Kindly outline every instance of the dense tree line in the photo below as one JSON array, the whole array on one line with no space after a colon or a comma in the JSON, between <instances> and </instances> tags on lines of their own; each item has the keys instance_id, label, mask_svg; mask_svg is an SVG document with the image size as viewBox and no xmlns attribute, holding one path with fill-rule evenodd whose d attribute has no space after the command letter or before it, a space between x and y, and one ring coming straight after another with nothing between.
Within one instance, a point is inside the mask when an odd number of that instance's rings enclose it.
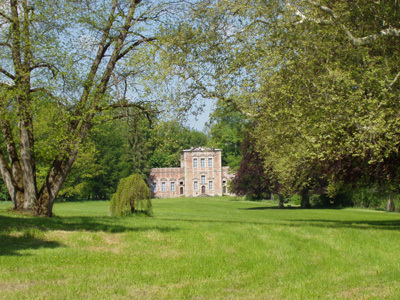
<instances>
[{"instance_id":1,"label":"dense tree line","mask_svg":"<svg viewBox=\"0 0 400 300\"><path fill-rule=\"evenodd\" d=\"M132 174L141 174L143 178L147 178L150 168L163 167L179 167L180 155L180 150L207 145L208 139L207 134L182 126L178 121L162 121L156 122L151 129L145 119L141 124L133 124L129 121L117 121L99 126L91 133L90 142L94 147L93 151L83 151L67 179L65 185L60 193L60 199L68 200L91 199L95 200L100 199L108 200L115 191L120 180Z\"/></svg>"},{"instance_id":2,"label":"dense tree line","mask_svg":"<svg viewBox=\"0 0 400 300\"><path fill-rule=\"evenodd\" d=\"M225 0L185 1L116 0L110 1L40 1L14 0L0 5L0 124L1 128L0 167L2 178L15 209L50 216L56 196L81 195L96 198L108 197L111 186L116 186L117 179L131 173L144 173L152 166L160 167L178 165L180 149L205 143L204 136L181 127L179 123L155 121L160 111L182 113L196 110L196 101L211 98L217 99L218 108L210 123L211 145L225 149L224 162L242 171L246 160L240 165L240 146L246 137L247 151L257 158L271 189L283 196L300 194L306 207L311 193L322 193L332 198L350 187L362 189L371 188L386 192L389 198L388 209L393 209L393 195L399 192L399 167L400 127L398 122L400 78L399 59L400 10L398 1L297 0L293 1L265 0L229 1ZM147 128L153 122L154 132Z\"/></svg>"}]
</instances>

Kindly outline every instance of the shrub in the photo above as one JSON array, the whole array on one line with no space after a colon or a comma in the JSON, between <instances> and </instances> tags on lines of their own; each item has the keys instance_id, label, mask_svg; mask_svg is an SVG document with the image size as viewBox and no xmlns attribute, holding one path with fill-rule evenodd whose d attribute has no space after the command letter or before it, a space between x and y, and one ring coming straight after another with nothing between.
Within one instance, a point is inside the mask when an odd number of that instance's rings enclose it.
<instances>
[{"instance_id":1,"label":"shrub","mask_svg":"<svg viewBox=\"0 0 400 300\"><path fill-rule=\"evenodd\" d=\"M126 216L134 213L139 214L143 213L146 215L151 216L152 214L151 194L149 188L140 174L134 174L126 178L121 179L117 188L117 192L112 196L110 203L110 211L112 216Z\"/></svg>"},{"instance_id":2,"label":"shrub","mask_svg":"<svg viewBox=\"0 0 400 300\"><path fill-rule=\"evenodd\" d=\"M328 197L324 194L311 194L310 197L310 204L314 207L326 207L331 206L331 202L329 197Z\"/></svg>"},{"instance_id":3,"label":"shrub","mask_svg":"<svg viewBox=\"0 0 400 300\"><path fill-rule=\"evenodd\" d=\"M301 196L297 194L293 194L290 198L287 199L294 205L301 205Z\"/></svg>"},{"instance_id":4,"label":"shrub","mask_svg":"<svg viewBox=\"0 0 400 300\"><path fill-rule=\"evenodd\" d=\"M354 205L351 192L344 190L342 190L333 197L329 197L328 195L324 194L314 194L310 195L310 204L314 207L350 207Z\"/></svg>"}]
</instances>

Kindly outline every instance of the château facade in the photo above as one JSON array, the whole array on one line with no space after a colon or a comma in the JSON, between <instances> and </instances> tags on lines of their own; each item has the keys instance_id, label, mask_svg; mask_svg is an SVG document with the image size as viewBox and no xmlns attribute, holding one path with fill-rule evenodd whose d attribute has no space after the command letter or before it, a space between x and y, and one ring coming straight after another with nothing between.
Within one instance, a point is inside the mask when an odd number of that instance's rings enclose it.
<instances>
[{"instance_id":1,"label":"ch\u00e2teau facade","mask_svg":"<svg viewBox=\"0 0 400 300\"><path fill-rule=\"evenodd\" d=\"M180 168L154 168L150 170L149 183L153 197L162 198L185 196L189 197L200 196L220 196L224 194L231 195L227 190L228 183L235 175L229 172L229 167L223 167L221 158L222 150L216 149L198 147L182 151L180 159Z\"/></svg>"}]
</instances>

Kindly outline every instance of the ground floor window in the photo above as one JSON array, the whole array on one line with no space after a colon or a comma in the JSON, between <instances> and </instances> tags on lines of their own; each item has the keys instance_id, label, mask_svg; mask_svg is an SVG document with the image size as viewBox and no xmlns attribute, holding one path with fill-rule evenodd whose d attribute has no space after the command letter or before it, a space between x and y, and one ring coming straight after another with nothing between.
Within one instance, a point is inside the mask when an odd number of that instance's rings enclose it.
<instances>
[{"instance_id":1,"label":"ground floor window","mask_svg":"<svg viewBox=\"0 0 400 300\"><path fill-rule=\"evenodd\" d=\"M194 183L194 190L198 190L198 183L196 180Z\"/></svg>"},{"instance_id":2,"label":"ground floor window","mask_svg":"<svg viewBox=\"0 0 400 300\"><path fill-rule=\"evenodd\" d=\"M162 192L165 192L166 190L166 182L162 182L161 188Z\"/></svg>"},{"instance_id":3,"label":"ground floor window","mask_svg":"<svg viewBox=\"0 0 400 300\"><path fill-rule=\"evenodd\" d=\"M209 181L209 190L213 190L213 181Z\"/></svg>"},{"instance_id":4,"label":"ground floor window","mask_svg":"<svg viewBox=\"0 0 400 300\"><path fill-rule=\"evenodd\" d=\"M175 182L171 182L171 191L175 191Z\"/></svg>"}]
</instances>

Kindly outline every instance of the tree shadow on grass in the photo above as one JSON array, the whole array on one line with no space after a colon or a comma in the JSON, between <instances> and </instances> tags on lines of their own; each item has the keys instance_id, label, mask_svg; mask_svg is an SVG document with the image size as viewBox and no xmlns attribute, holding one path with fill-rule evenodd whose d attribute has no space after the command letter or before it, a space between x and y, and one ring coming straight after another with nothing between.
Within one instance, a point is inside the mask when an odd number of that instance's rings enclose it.
<instances>
[{"instance_id":1,"label":"tree shadow on grass","mask_svg":"<svg viewBox=\"0 0 400 300\"><path fill-rule=\"evenodd\" d=\"M63 245L59 243L54 241L49 241L35 237L34 235L25 233L25 234L17 236L6 234L0 234L0 256L19 256L23 255L18 252L21 250L35 249L46 248L57 248Z\"/></svg>"},{"instance_id":2,"label":"tree shadow on grass","mask_svg":"<svg viewBox=\"0 0 400 300\"><path fill-rule=\"evenodd\" d=\"M120 218L104 217L57 217L51 218L35 217L13 214L9 216L0 215L0 255L21 255L17 251L29 249L50 248L62 247L63 245L58 242L50 241L40 238L41 232L54 231L76 231L101 232L117 233L128 232L151 231L169 232L178 230L178 227L168 226L143 226L137 227L126 225L126 226L115 224Z\"/></svg>"},{"instance_id":3,"label":"tree shadow on grass","mask_svg":"<svg viewBox=\"0 0 400 300\"><path fill-rule=\"evenodd\" d=\"M300 209L305 209L298 206L286 206L282 208L281 208L277 206L267 206L265 207L260 207L242 208L238 208L241 210L286 210L291 209L289 210Z\"/></svg>"},{"instance_id":4,"label":"tree shadow on grass","mask_svg":"<svg viewBox=\"0 0 400 300\"><path fill-rule=\"evenodd\" d=\"M238 224L244 224L266 226L296 227L308 226L326 228L350 228L364 230L400 230L400 220L368 220L346 221L335 220L313 219L296 220L292 219L267 221L263 222L239 220L229 220L207 219L196 219L174 218L159 218L159 220L170 221L174 221L194 223L205 223Z\"/></svg>"},{"instance_id":5,"label":"tree shadow on grass","mask_svg":"<svg viewBox=\"0 0 400 300\"><path fill-rule=\"evenodd\" d=\"M132 226L115 224L121 219L110 217L55 217L51 218L37 217L31 217L15 215L9 216L0 215L0 228L6 231L11 231L15 230L20 231L31 228L43 231L61 230L66 231L83 231L96 232L101 231L113 233L156 230L162 232L168 232L178 230L177 228L165 226L142 226L138 227Z\"/></svg>"},{"instance_id":6,"label":"tree shadow on grass","mask_svg":"<svg viewBox=\"0 0 400 300\"><path fill-rule=\"evenodd\" d=\"M315 219L300 219L298 220L285 220L291 224L288 226L309 226L327 228L350 228L368 230L393 230L400 231L400 220L351 220L347 221L339 220Z\"/></svg>"},{"instance_id":7,"label":"tree shadow on grass","mask_svg":"<svg viewBox=\"0 0 400 300\"><path fill-rule=\"evenodd\" d=\"M271 222L259 222L253 221L233 220L229 220L223 219L225 220L217 219L206 219L178 218L158 218L159 220L168 221L173 221L195 223L211 223L232 224L240 224L261 225L271 225Z\"/></svg>"}]
</instances>

